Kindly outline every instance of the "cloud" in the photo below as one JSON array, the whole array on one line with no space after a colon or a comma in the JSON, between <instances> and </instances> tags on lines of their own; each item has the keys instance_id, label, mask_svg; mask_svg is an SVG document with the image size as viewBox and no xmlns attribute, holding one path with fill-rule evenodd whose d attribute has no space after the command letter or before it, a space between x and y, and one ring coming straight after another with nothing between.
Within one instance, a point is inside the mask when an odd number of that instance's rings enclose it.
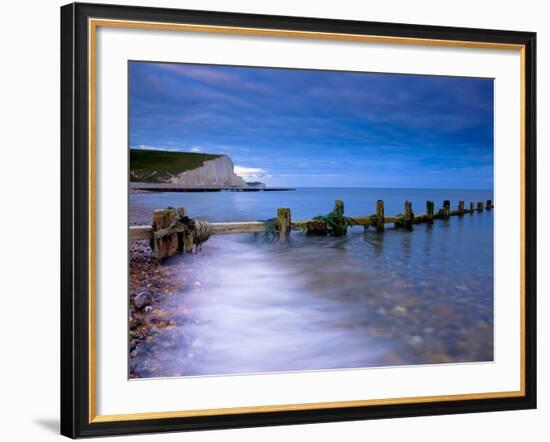
<instances>
[{"instance_id":1,"label":"cloud","mask_svg":"<svg viewBox=\"0 0 550 442\"><path fill-rule=\"evenodd\" d=\"M233 74L221 71L221 70L204 66L182 64L162 63L154 65L162 70L171 72L190 78L207 82L220 83L231 83L239 79L237 76Z\"/></svg>"},{"instance_id":2,"label":"cloud","mask_svg":"<svg viewBox=\"0 0 550 442\"><path fill-rule=\"evenodd\" d=\"M260 181L283 186L339 184L356 186L375 185L379 187L416 186L486 187L485 180L492 180L493 150L493 80L450 77L399 75L204 65L132 62L130 66L130 143L144 149L171 150L229 155L236 165L235 172L248 181Z\"/></svg>"},{"instance_id":3,"label":"cloud","mask_svg":"<svg viewBox=\"0 0 550 442\"><path fill-rule=\"evenodd\" d=\"M159 146L145 145L138 145L136 146L132 146L129 148L133 149L148 150L167 151L176 152L180 150L178 148L170 147Z\"/></svg>"},{"instance_id":4,"label":"cloud","mask_svg":"<svg viewBox=\"0 0 550 442\"><path fill-rule=\"evenodd\" d=\"M259 93L272 94L273 92L267 84L255 81L242 75L248 70L245 68L226 68L222 66L206 66L183 64L161 63L154 65L159 69L176 74L179 76L198 81L205 84L237 90L248 91Z\"/></svg>"},{"instance_id":5,"label":"cloud","mask_svg":"<svg viewBox=\"0 0 550 442\"><path fill-rule=\"evenodd\" d=\"M160 151L179 152L191 152L196 153L203 152L203 147L195 145L189 148L181 147L156 146L152 145L145 145L141 144L143 145L131 146L131 149L150 150Z\"/></svg>"},{"instance_id":6,"label":"cloud","mask_svg":"<svg viewBox=\"0 0 550 442\"><path fill-rule=\"evenodd\" d=\"M245 179L258 178L267 176L267 172L265 169L259 168L246 167L238 165L234 165L234 172L238 175Z\"/></svg>"},{"instance_id":7,"label":"cloud","mask_svg":"<svg viewBox=\"0 0 550 442\"><path fill-rule=\"evenodd\" d=\"M324 174L278 174L275 176L280 177L336 177L341 175L336 174L326 173Z\"/></svg>"}]
</instances>

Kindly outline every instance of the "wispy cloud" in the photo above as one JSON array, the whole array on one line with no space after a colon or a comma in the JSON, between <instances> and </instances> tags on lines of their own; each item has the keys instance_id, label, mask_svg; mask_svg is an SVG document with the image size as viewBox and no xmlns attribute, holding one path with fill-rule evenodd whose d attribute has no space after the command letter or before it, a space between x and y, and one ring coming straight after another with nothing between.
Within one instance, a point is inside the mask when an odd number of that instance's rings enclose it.
<instances>
[{"instance_id":1,"label":"wispy cloud","mask_svg":"<svg viewBox=\"0 0 550 442\"><path fill-rule=\"evenodd\" d=\"M335 177L340 176L336 174L326 173L312 174L304 173L302 174L277 174L273 176L280 177Z\"/></svg>"},{"instance_id":2,"label":"wispy cloud","mask_svg":"<svg viewBox=\"0 0 550 442\"><path fill-rule=\"evenodd\" d=\"M234 165L234 170L235 174L245 179L251 179L260 178L268 175L267 171L261 168L247 167L242 166L238 165Z\"/></svg>"},{"instance_id":3,"label":"wispy cloud","mask_svg":"<svg viewBox=\"0 0 550 442\"><path fill-rule=\"evenodd\" d=\"M166 63L159 63L155 65L161 70L169 72L188 79L191 79L217 87L223 86L244 91L250 91L270 94L274 92L268 85L245 77L235 72L229 72L213 66Z\"/></svg>"},{"instance_id":4,"label":"wispy cloud","mask_svg":"<svg viewBox=\"0 0 550 442\"><path fill-rule=\"evenodd\" d=\"M138 145L136 146L131 146L131 149L149 150L166 151L171 151L175 152L179 151L179 149L172 147L166 146L162 146L142 145Z\"/></svg>"}]
</instances>

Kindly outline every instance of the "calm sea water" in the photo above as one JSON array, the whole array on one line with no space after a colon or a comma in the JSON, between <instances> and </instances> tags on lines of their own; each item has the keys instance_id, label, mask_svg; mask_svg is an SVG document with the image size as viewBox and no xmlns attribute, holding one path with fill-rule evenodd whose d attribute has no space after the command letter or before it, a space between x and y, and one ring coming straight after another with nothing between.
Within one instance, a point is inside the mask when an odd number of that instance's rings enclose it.
<instances>
[{"instance_id":1,"label":"calm sea water","mask_svg":"<svg viewBox=\"0 0 550 442\"><path fill-rule=\"evenodd\" d=\"M423 364L491 361L493 357L493 215L491 210L433 223L416 225L412 231L389 228L382 234L354 226L344 238L311 237L293 231L289 243L272 242L260 235L240 234L212 237L203 247L200 254L175 257L166 262L181 277L182 288L179 293L166 297L162 314L175 325L158 330L152 343L144 345L131 360L133 370L143 377L202 375L370 367ZM375 213L375 200L384 199L386 216L402 213L404 200L412 200L414 213L425 212L426 199L435 200L437 210L447 198L455 209L458 201L483 201L493 198L491 191L457 190L310 188L287 192L248 192L135 194L130 196L130 220L132 224L148 223L153 209L174 206L186 207L190 216L213 221L263 220L275 217L277 207L290 207L293 219L306 219L331 211L336 199L343 199L348 216L363 216Z\"/></svg>"}]
</instances>

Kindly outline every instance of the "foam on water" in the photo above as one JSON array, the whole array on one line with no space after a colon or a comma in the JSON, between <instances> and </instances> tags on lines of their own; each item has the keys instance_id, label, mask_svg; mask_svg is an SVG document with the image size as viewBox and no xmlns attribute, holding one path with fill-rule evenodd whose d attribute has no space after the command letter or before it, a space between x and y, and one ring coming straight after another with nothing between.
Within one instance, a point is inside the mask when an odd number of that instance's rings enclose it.
<instances>
[{"instance_id":1,"label":"foam on water","mask_svg":"<svg viewBox=\"0 0 550 442\"><path fill-rule=\"evenodd\" d=\"M366 336L343 327L334 326L340 315L338 302L321 297L312 292L299 269L273 263L272 256L263 249L250 244L229 240L223 242L224 249L230 249L230 253L218 253L209 260L205 285L195 291L198 295L187 301L196 321L188 329L195 338L195 346L203 347L200 360L194 368L202 374L280 371L349 367L371 365L379 352ZM345 352L338 350L344 343L346 348Z\"/></svg>"}]
</instances>

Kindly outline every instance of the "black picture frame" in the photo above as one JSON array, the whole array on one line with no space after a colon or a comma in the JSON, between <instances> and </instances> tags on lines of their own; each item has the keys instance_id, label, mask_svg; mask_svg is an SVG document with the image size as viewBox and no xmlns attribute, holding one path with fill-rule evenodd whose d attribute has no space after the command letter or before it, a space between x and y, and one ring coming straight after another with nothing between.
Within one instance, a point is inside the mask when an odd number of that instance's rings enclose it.
<instances>
[{"instance_id":1,"label":"black picture frame","mask_svg":"<svg viewBox=\"0 0 550 442\"><path fill-rule=\"evenodd\" d=\"M61 8L61 434L72 438L93 436L293 424L462 413L536 408L536 33L524 32L323 19L126 6L72 3ZM97 422L90 421L90 346L89 265L90 245L88 240L90 190L88 175L90 160L88 149L89 129L88 18L98 18L166 23L179 23L263 29L274 29L323 33L333 33L520 45L524 46L524 79L525 83L524 118L524 203L524 323L524 396L397 404L249 413L191 417L175 417Z\"/></svg>"}]
</instances>

